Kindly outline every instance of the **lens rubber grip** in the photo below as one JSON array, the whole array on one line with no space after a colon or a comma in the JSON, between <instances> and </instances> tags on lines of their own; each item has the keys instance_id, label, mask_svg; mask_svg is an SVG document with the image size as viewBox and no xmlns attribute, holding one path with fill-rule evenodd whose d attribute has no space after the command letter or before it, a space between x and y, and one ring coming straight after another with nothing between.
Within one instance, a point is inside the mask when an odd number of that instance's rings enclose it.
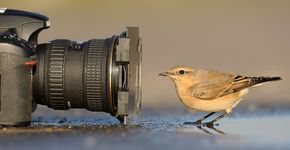
<instances>
[{"instance_id":1,"label":"lens rubber grip","mask_svg":"<svg viewBox=\"0 0 290 150\"><path fill-rule=\"evenodd\" d=\"M103 90L104 91L106 90L104 86L103 81L105 81L105 76L104 78L103 74L105 67L103 67L104 58L106 59L106 57L104 57L104 45L105 40L90 40L89 43L88 49L86 49L87 51L85 55L85 59L87 59L85 62L85 66L84 70L85 74L85 97L87 104L87 109L93 111L104 111L104 107L103 100L105 99Z\"/></svg>"},{"instance_id":2,"label":"lens rubber grip","mask_svg":"<svg viewBox=\"0 0 290 150\"><path fill-rule=\"evenodd\" d=\"M50 105L49 107L56 109L64 110L69 109L68 103L65 101L64 94L64 75L65 55L65 51L68 46L71 42L68 40L55 40L50 44L52 44L49 61L48 64L48 85L47 97Z\"/></svg>"}]
</instances>

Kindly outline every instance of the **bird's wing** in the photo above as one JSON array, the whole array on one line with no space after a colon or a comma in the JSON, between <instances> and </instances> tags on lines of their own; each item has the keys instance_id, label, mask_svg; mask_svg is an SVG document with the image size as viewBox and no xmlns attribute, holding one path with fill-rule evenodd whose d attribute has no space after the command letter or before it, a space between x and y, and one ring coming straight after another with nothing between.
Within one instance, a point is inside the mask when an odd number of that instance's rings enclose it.
<instances>
[{"instance_id":1,"label":"bird's wing","mask_svg":"<svg viewBox=\"0 0 290 150\"><path fill-rule=\"evenodd\" d=\"M229 74L225 74L217 72L212 73L210 72L211 75L206 75L206 73L199 83L191 87L190 88L191 94L192 96L200 99L209 100L215 99L241 90L249 87L253 85L252 83L251 85L251 77L247 77L238 75Z\"/></svg>"}]
</instances>

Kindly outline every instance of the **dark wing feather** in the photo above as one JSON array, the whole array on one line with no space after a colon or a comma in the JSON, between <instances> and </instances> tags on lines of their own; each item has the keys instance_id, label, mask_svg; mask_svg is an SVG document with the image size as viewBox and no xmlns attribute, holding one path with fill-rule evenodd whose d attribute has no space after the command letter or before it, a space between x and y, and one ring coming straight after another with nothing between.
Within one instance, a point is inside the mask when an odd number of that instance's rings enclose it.
<instances>
[{"instance_id":1,"label":"dark wing feather","mask_svg":"<svg viewBox=\"0 0 290 150\"><path fill-rule=\"evenodd\" d=\"M209 100L215 99L232 93L237 92L241 90L249 87L253 85L252 82L252 78L238 75L226 74L222 74L224 75L219 75L218 77L210 78L195 85L190 88L192 95L193 96L200 99Z\"/></svg>"}]
</instances>

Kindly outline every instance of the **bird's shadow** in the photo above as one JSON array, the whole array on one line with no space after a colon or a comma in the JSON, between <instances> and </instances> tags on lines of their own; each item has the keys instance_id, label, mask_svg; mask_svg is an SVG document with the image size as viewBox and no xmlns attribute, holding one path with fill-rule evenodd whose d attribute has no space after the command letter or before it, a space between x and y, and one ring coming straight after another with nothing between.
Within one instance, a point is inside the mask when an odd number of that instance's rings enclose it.
<instances>
[{"instance_id":1,"label":"bird's shadow","mask_svg":"<svg viewBox=\"0 0 290 150\"><path fill-rule=\"evenodd\" d=\"M207 126L207 123L203 123L201 124L192 125L194 124L190 125L193 126L198 127L196 128L202 131L207 134L213 135L214 134L227 135L229 134L220 129L215 126L219 126L219 124L215 124L212 126ZM213 131L215 132L212 132Z\"/></svg>"},{"instance_id":2,"label":"bird's shadow","mask_svg":"<svg viewBox=\"0 0 290 150\"><path fill-rule=\"evenodd\" d=\"M201 126L197 126L197 128L203 131L208 134L214 134L208 130L206 129L210 129L217 133L221 135L228 135L228 134L220 129L213 126L214 127Z\"/></svg>"}]
</instances>

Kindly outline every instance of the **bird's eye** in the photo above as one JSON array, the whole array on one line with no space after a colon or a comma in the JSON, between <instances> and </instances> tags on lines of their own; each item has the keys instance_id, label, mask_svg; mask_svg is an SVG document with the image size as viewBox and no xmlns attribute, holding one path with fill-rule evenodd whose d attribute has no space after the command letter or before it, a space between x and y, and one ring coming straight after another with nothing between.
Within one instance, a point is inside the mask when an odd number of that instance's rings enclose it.
<instances>
[{"instance_id":1,"label":"bird's eye","mask_svg":"<svg viewBox=\"0 0 290 150\"><path fill-rule=\"evenodd\" d=\"M183 70L179 70L179 74L185 74L185 71Z\"/></svg>"}]
</instances>

